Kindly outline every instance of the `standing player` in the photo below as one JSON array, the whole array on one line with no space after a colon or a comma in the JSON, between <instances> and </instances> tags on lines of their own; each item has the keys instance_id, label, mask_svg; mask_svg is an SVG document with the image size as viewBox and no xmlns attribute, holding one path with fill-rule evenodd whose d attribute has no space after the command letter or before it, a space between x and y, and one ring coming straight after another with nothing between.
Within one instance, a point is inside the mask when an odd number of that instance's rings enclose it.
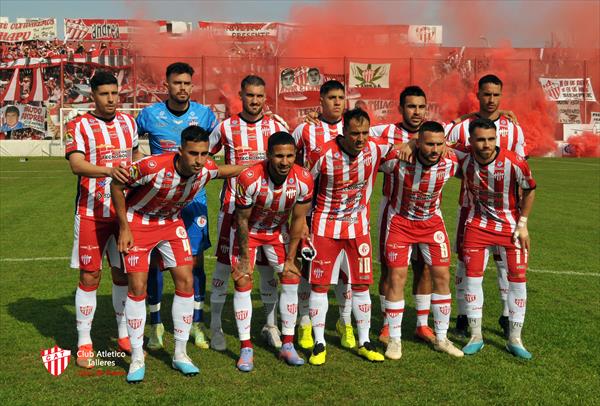
<instances>
[{"instance_id":1,"label":"standing player","mask_svg":"<svg viewBox=\"0 0 600 406\"><path fill-rule=\"evenodd\" d=\"M469 124L478 117L491 119L496 126L497 144L501 148L511 151L524 158L526 154L525 139L521 127L513 122L512 114L499 110L503 86L502 82L496 75L486 75L479 80L477 97L479 101L479 111L470 118L453 127L448 136L448 141L469 145ZM458 310L456 329L459 335L467 336L467 327L466 304L463 299L466 280L465 275L465 265L462 258L461 249L465 222L468 211L468 202L466 201L464 187L461 187L456 240L456 251L458 255L456 278L456 294ZM498 284L503 307L503 311L498 321L503 330L506 337L508 337L509 329L508 319L509 311L507 300L509 285L507 277L507 264L494 248L494 258L498 271Z\"/></svg>"},{"instance_id":2,"label":"standing player","mask_svg":"<svg viewBox=\"0 0 600 406\"><path fill-rule=\"evenodd\" d=\"M284 126L269 116L265 116L263 109L266 97L264 80L258 76L250 75L242 79L240 95L242 102L242 112L232 116L218 125L210 135L210 154L217 154L223 147L225 163L233 165L252 165L265 159L267 142L270 135L279 131L285 131ZM211 304L211 348L223 352L226 348L226 342L222 329L221 316L227 293L228 281L231 275L230 256L230 231L234 221L236 178L230 178L223 184L222 204L219 216L218 232L219 238L216 252L217 262L212 281ZM261 298L265 307L267 321L261 332L272 347L281 347L280 332L276 326L277 280L271 267L259 265Z\"/></svg>"},{"instance_id":3,"label":"standing player","mask_svg":"<svg viewBox=\"0 0 600 406\"><path fill-rule=\"evenodd\" d=\"M165 267L170 270L175 284L175 294L172 306L175 346L172 366L186 375L194 375L200 372L187 355L186 347L192 322L194 309L192 265L193 261L190 243L181 216L182 209L191 202L198 191L211 179L237 176L243 167L226 165L218 167L208 157L209 132L199 126L190 126L181 133L181 141L178 153L166 153L156 156L151 156L134 163L129 169L130 179L126 182L113 182L111 186L112 198L119 222L119 249L123 254L129 285L125 310L129 337L131 341L132 355L127 381L133 383L143 381L145 372L143 342L146 313L145 301L149 262L152 250L156 249ZM127 198L123 193L128 188Z\"/></svg>"},{"instance_id":4,"label":"standing player","mask_svg":"<svg viewBox=\"0 0 600 406\"><path fill-rule=\"evenodd\" d=\"M472 337L462 351L469 356L483 349L482 324L483 294L482 283L485 266L486 249L491 246L497 246L501 256L507 265L508 273L509 336L507 346L508 351L520 358L529 359L533 356L524 348L521 338L521 332L525 316L527 298L526 287L526 274L530 244L527 221L533 206L536 185L527 162L519 155L497 145L497 129L493 120L478 118L470 123L469 127L471 151L461 162L461 168L469 203L469 209L464 232L463 249L463 261L466 267L466 284L464 298L467 304L467 315ZM519 199L518 187L522 188L522 200Z\"/></svg>"},{"instance_id":5,"label":"standing player","mask_svg":"<svg viewBox=\"0 0 600 406\"><path fill-rule=\"evenodd\" d=\"M276 132L269 137L267 159L252 166L241 173L237 180L236 201L236 225L231 229L230 246L233 279L235 284L234 307L237 327L241 344L241 353L237 365L239 370L249 373L253 368L253 351L250 334L252 311L251 293L252 287L252 276L257 248L262 247L271 267L279 273L282 289L279 305L282 322L283 343L279 356L290 365L304 365L304 360L298 356L293 344L298 304L298 288L300 273L295 263L297 249L304 230L313 192L313 180L309 172L298 165L294 164L296 153L294 138L286 132ZM288 221L291 212L291 230L288 230Z\"/></svg>"},{"instance_id":6,"label":"standing player","mask_svg":"<svg viewBox=\"0 0 600 406\"><path fill-rule=\"evenodd\" d=\"M419 130L425 119L427 112L427 102L425 93L419 86L408 86L400 93L398 110L402 116L402 122L394 124L380 125L371 127L370 135L392 144L406 143L417 136ZM435 343L435 334L428 325L428 319L431 303L431 277L429 267L420 259L411 260L413 271L413 294L417 317L415 336L427 342ZM386 310L386 293L388 289L388 279L386 261L384 254L385 249L387 225L386 219L388 215L386 208L391 197L391 190L396 179L394 173L385 173L383 183L383 193L379 209L379 248L381 271L379 286L380 303L384 318L384 324L379 336L380 341L387 345L389 338L389 329L388 322L385 316ZM418 255L418 247L414 247L417 252L413 253Z\"/></svg>"},{"instance_id":7,"label":"standing player","mask_svg":"<svg viewBox=\"0 0 600 406\"><path fill-rule=\"evenodd\" d=\"M165 84L168 91L168 99L164 102L154 104L143 109L137 118L139 134L148 134L150 143L151 155L177 151L182 130L191 125L197 125L211 132L217 124L216 118L210 108L190 100L193 88L192 79L194 69L186 63L176 62L167 67ZM196 346L205 349L209 347L203 329L203 309L206 290L206 277L204 267L204 251L210 247L208 228L208 217L205 191L202 187L190 204L182 210L182 216L192 246L194 287L194 314L191 334ZM163 289L163 279L161 271L156 261L151 261L148 279L148 301L150 308L150 318L151 330L148 347L155 350L163 347L164 326L161 321L160 311Z\"/></svg>"},{"instance_id":8,"label":"standing player","mask_svg":"<svg viewBox=\"0 0 600 406\"><path fill-rule=\"evenodd\" d=\"M322 112L317 118L315 123L302 123L295 130L293 134L297 144L300 165L306 163L310 154L321 149L325 143L335 138L343 132L342 117L345 105L345 89L343 84L335 80L331 80L324 83L320 89L320 101ZM340 316L336 325L336 329L341 339L341 345L346 348L355 348L356 342L351 323L351 292L350 285L343 280L344 274L335 286L336 298L339 306ZM308 264L306 261L303 268L304 274L299 285L299 304L298 313L299 317L298 342L302 349L311 349L314 345L312 334L312 325L310 321L308 300L311 289L308 280Z\"/></svg>"},{"instance_id":9,"label":"standing player","mask_svg":"<svg viewBox=\"0 0 600 406\"><path fill-rule=\"evenodd\" d=\"M380 144L369 140L370 119L367 113L360 109L352 109L343 114L344 132L324 145L319 151L314 151L309 158L309 167L314 178L318 179L315 187L318 191L313 209L311 230L313 243L317 251L310 267L310 281L312 289L309 301L311 319L316 342L309 362L314 365L323 365L326 360L326 353L324 333L328 303L327 294L329 285L338 281L340 269L345 269L348 281L352 287L352 310L357 324L358 340L358 354L370 361L384 361L383 355L377 352L368 339L371 319L371 303L368 286L373 282L371 248L369 229L369 202L380 161L391 149L391 144Z\"/></svg>"},{"instance_id":10,"label":"standing player","mask_svg":"<svg viewBox=\"0 0 600 406\"><path fill-rule=\"evenodd\" d=\"M450 280L450 247L440 207L442 190L446 182L455 174L458 164L456 157L453 153L443 158L445 150L445 135L443 126L437 122L427 121L420 126L414 162L407 162L392 158L381 165L381 170L390 176L393 181L388 185L390 194L384 212L386 216L381 224L384 225L384 256L387 269L387 286L385 307L390 333L390 339L385 355L391 359L400 359L402 354L401 347L401 328L404 309L404 285L406 280L411 250L417 246L430 270L433 283L433 293L431 297L435 327L435 336L434 349L460 358L464 354L450 342L447 337L451 307Z\"/></svg>"},{"instance_id":11,"label":"standing player","mask_svg":"<svg viewBox=\"0 0 600 406\"><path fill-rule=\"evenodd\" d=\"M96 293L101 278L102 256L107 252L113 280L112 298L118 326L118 348L129 353L131 349L128 337L124 315L124 308L127 291L127 278L123 273L116 246L115 237L118 231L114 209L111 204L110 185L113 179L122 182L128 181L128 172L122 167L130 164L133 159L139 158L137 129L133 117L116 111L119 97L117 79L109 72L98 72L91 78L90 83L95 109L69 122L67 126L67 136L66 155L73 173L78 175L78 188L76 200L74 231L74 241L71 262L71 267L80 270L79 283L75 296L76 315L78 338L77 365L86 368L94 366L89 362L93 355L93 347L90 333L96 308Z\"/></svg>"}]
</instances>

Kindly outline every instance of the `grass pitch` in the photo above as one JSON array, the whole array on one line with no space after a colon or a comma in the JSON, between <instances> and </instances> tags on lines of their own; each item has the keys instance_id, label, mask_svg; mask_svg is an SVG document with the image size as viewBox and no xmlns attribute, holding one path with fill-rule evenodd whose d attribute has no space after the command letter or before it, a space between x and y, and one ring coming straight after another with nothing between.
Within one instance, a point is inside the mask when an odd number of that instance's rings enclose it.
<instances>
[{"instance_id":1,"label":"grass pitch","mask_svg":"<svg viewBox=\"0 0 600 406\"><path fill-rule=\"evenodd\" d=\"M523 340L535 357L527 363L507 354L497 321L500 310L494 268L488 268L484 286L486 296L484 320L485 349L478 355L454 360L413 339L415 315L409 286L403 326L403 359L372 365L340 346L335 332L336 306L332 300L327 325L328 361L324 366L292 368L279 361L259 335L264 319L258 292L254 292L255 371L246 375L235 370L238 349L231 296L224 310L224 329L228 339L228 350L223 353L188 346L188 353L201 368L201 375L189 379L170 369L173 335L166 333L166 351L148 353L146 379L141 385L131 386L124 381L129 359L106 358L116 366L99 366L91 374L76 367L73 358L64 373L56 378L45 371L39 351L57 345L76 353L74 295L79 273L67 267L72 244L73 211L76 180L64 159L31 158L26 162L6 157L0 160L0 266L2 277L0 288L0 398L3 404L80 404L84 403L207 404L323 404L357 403L362 404L600 404L598 389L600 366L598 326L600 319L600 160L534 159L530 161L538 186L536 201L529 225L532 240L528 292L528 308ZM98 295L98 304L92 332L95 350L116 350L116 330L111 303L109 273L105 273ZM449 235L454 235L458 181L450 181L444 193L443 209ZM216 220L220 180L208 186L212 242L216 242ZM167 331L171 330L170 307L174 287L166 274L163 317ZM372 341L381 323L375 285L371 289L373 305ZM372 200L372 219L375 226L380 190L379 184ZM214 264L213 251L207 251L206 267L209 281Z\"/></svg>"}]
</instances>

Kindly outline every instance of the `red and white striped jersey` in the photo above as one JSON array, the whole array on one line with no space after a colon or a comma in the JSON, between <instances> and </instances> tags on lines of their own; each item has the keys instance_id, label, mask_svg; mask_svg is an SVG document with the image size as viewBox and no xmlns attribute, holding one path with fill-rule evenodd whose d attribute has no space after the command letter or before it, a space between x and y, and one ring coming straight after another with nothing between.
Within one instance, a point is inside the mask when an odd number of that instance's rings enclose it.
<instances>
[{"instance_id":1,"label":"red and white striped jersey","mask_svg":"<svg viewBox=\"0 0 600 406\"><path fill-rule=\"evenodd\" d=\"M197 192L211 180L218 176L218 166L209 158L206 162L203 169L198 173L186 178L180 176L176 169L175 162L179 157L179 153L164 153L160 155L147 157L132 164L129 169L130 179L127 185L129 190L126 196L127 214L128 221L144 224L156 223L163 224L179 219L181 211L188 203L192 201Z\"/></svg>"},{"instance_id":2,"label":"red and white striped jersey","mask_svg":"<svg viewBox=\"0 0 600 406\"><path fill-rule=\"evenodd\" d=\"M132 150L138 147L137 127L133 117L125 113L117 112L113 120L107 121L96 117L89 112L74 119L67 124L66 159L73 153L80 152L84 154L85 160L96 166L115 167L123 164L130 165L132 158ZM76 199L76 214L87 217L111 219L115 217L115 212L111 202L110 185L111 177L92 178L80 176L78 180L78 187Z\"/></svg>"},{"instance_id":3,"label":"red and white striped jersey","mask_svg":"<svg viewBox=\"0 0 600 406\"><path fill-rule=\"evenodd\" d=\"M292 134L296 142L296 146L298 151L298 156L301 157L301 162L296 162L299 164L304 165L308 158L309 154L319 148L323 148L323 145L343 133L343 122L341 119L335 123L330 123L320 119L319 124L302 123L296 128Z\"/></svg>"},{"instance_id":4,"label":"red and white striped jersey","mask_svg":"<svg viewBox=\"0 0 600 406\"><path fill-rule=\"evenodd\" d=\"M363 150L355 158L345 153L339 143L339 137L326 143L320 151L314 151L309 157L309 167L312 175L316 182L317 195L312 214L312 232L319 236L340 239L350 239L369 233L370 199L380 162L392 148L391 144L380 143L374 140L369 140Z\"/></svg>"},{"instance_id":5,"label":"red and white striped jersey","mask_svg":"<svg viewBox=\"0 0 600 406\"><path fill-rule=\"evenodd\" d=\"M225 164L234 165L252 165L265 159L269 136L277 131L287 131L281 124L269 116L264 116L256 122L247 122L238 114L237 114L220 123L211 134L209 150L211 154L217 154L223 147L224 151ZM233 177L225 180L222 195L222 211L231 214L235 209L235 194L237 178Z\"/></svg>"},{"instance_id":6,"label":"red and white striped jersey","mask_svg":"<svg viewBox=\"0 0 600 406\"><path fill-rule=\"evenodd\" d=\"M249 233L271 235L277 232L287 232L287 225L291 210L296 203L309 203L312 199L314 184L311 174L305 169L298 165L293 165L284 183L280 185L274 184L270 178L267 169L268 161L266 160L246 169L239 175L238 180L235 201L238 208L247 208L252 207L249 223Z\"/></svg>"},{"instance_id":7,"label":"red and white striped jersey","mask_svg":"<svg viewBox=\"0 0 600 406\"><path fill-rule=\"evenodd\" d=\"M497 146L503 149L514 152L523 157L525 157L527 152L525 138L521 127L512 123L506 116L501 115L494 122L496 128ZM453 126L447 136L448 141L452 143L457 143L465 145L469 145L469 125L472 119L467 119L462 122Z\"/></svg>"},{"instance_id":8,"label":"red and white striped jersey","mask_svg":"<svg viewBox=\"0 0 600 406\"><path fill-rule=\"evenodd\" d=\"M411 132L404 127L401 122L394 124L387 124L370 127L370 136L390 144L408 143L419 131ZM383 186L383 199L390 199L392 186L395 181L393 172L391 173L384 173Z\"/></svg>"},{"instance_id":9,"label":"red and white striped jersey","mask_svg":"<svg viewBox=\"0 0 600 406\"><path fill-rule=\"evenodd\" d=\"M503 234L511 234L515 230L519 217L518 187L526 190L533 189L537 186L529 167L524 158L513 152L498 147L496 159L485 166L478 163L470 152L470 148L466 148L466 152L455 151L459 158L459 165L464 181L469 207L468 223L486 230Z\"/></svg>"},{"instance_id":10,"label":"red and white striped jersey","mask_svg":"<svg viewBox=\"0 0 600 406\"><path fill-rule=\"evenodd\" d=\"M455 154L451 152L447 156L440 159L436 164L430 165L423 164L418 158L418 151L415 151L417 158L413 163L406 162L396 159L389 160L383 163L380 168L383 172L389 174L394 181L392 185L391 194L387 204L388 212L392 214L397 214L410 220L419 221L426 221L435 215L442 216L440 206L442 190L447 181L455 175L458 165L458 160Z\"/></svg>"}]
</instances>

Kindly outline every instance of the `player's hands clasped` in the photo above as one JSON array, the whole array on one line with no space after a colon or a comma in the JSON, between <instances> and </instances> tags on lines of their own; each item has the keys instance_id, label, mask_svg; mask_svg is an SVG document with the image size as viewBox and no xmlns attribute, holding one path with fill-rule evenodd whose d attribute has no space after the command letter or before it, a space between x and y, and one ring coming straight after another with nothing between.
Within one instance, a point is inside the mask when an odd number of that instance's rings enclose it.
<instances>
[{"instance_id":1,"label":"player's hands clasped","mask_svg":"<svg viewBox=\"0 0 600 406\"><path fill-rule=\"evenodd\" d=\"M129 179L129 171L120 165L119 167L114 167L110 168L110 174L109 176L113 179L114 179L123 184L125 184Z\"/></svg>"}]
</instances>

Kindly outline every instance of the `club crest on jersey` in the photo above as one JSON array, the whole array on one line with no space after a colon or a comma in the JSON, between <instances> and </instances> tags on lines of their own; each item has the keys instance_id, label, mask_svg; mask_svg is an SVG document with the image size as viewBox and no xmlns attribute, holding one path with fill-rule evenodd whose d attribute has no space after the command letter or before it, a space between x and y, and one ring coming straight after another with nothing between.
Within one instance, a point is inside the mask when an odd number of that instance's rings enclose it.
<instances>
[{"instance_id":1,"label":"club crest on jersey","mask_svg":"<svg viewBox=\"0 0 600 406\"><path fill-rule=\"evenodd\" d=\"M183 315L182 317L183 321L187 324L191 324L192 323L193 315L191 314L187 314L189 315Z\"/></svg>"},{"instance_id":2,"label":"club crest on jersey","mask_svg":"<svg viewBox=\"0 0 600 406\"><path fill-rule=\"evenodd\" d=\"M297 312L297 304L288 304L287 307L288 312L291 314L296 314Z\"/></svg>"},{"instance_id":3,"label":"club crest on jersey","mask_svg":"<svg viewBox=\"0 0 600 406\"><path fill-rule=\"evenodd\" d=\"M506 119L502 118L500 121L500 125L506 125L508 124Z\"/></svg>"},{"instance_id":4,"label":"club crest on jersey","mask_svg":"<svg viewBox=\"0 0 600 406\"><path fill-rule=\"evenodd\" d=\"M505 174L502 170L502 172L495 172L494 175L493 174L495 180L498 181L503 180L505 176Z\"/></svg>"},{"instance_id":5,"label":"club crest on jersey","mask_svg":"<svg viewBox=\"0 0 600 406\"><path fill-rule=\"evenodd\" d=\"M447 315L449 314L451 309L449 305L445 305L440 307L440 312L445 315Z\"/></svg>"},{"instance_id":6,"label":"club crest on jersey","mask_svg":"<svg viewBox=\"0 0 600 406\"><path fill-rule=\"evenodd\" d=\"M445 236L443 232L441 231L436 231L433 236L434 241L437 243L443 243L445 240Z\"/></svg>"},{"instance_id":7,"label":"club crest on jersey","mask_svg":"<svg viewBox=\"0 0 600 406\"><path fill-rule=\"evenodd\" d=\"M286 192L286 197L289 199L291 199L295 197L297 192L295 188L291 188L293 189L287 189Z\"/></svg>"},{"instance_id":8,"label":"club crest on jersey","mask_svg":"<svg viewBox=\"0 0 600 406\"><path fill-rule=\"evenodd\" d=\"M80 257L80 261L83 265L87 265L91 263L92 256L88 255L81 255Z\"/></svg>"},{"instance_id":9,"label":"club crest on jersey","mask_svg":"<svg viewBox=\"0 0 600 406\"><path fill-rule=\"evenodd\" d=\"M340 158L340 154L339 152L335 152L334 154L334 158Z\"/></svg>"},{"instance_id":10,"label":"club crest on jersey","mask_svg":"<svg viewBox=\"0 0 600 406\"><path fill-rule=\"evenodd\" d=\"M153 169L154 168L155 168L157 164L156 163L155 161L151 160L149 160L148 163L148 167Z\"/></svg>"},{"instance_id":11,"label":"club crest on jersey","mask_svg":"<svg viewBox=\"0 0 600 406\"><path fill-rule=\"evenodd\" d=\"M135 266L139 263L140 257L137 255L129 255L127 258L127 262L130 266L134 267Z\"/></svg>"},{"instance_id":12,"label":"club crest on jersey","mask_svg":"<svg viewBox=\"0 0 600 406\"><path fill-rule=\"evenodd\" d=\"M501 127L497 129L497 132L498 136L503 137L509 136L508 135L509 132L508 127L503 126L499 126Z\"/></svg>"},{"instance_id":13,"label":"club crest on jersey","mask_svg":"<svg viewBox=\"0 0 600 406\"><path fill-rule=\"evenodd\" d=\"M40 353L42 360L47 371L54 376L58 376L62 374L65 370L70 362L71 354L71 350L64 350L56 345L49 349L41 350Z\"/></svg>"},{"instance_id":14,"label":"club crest on jersey","mask_svg":"<svg viewBox=\"0 0 600 406\"><path fill-rule=\"evenodd\" d=\"M362 313L367 313L371 311L371 304L360 304L358 307L360 311L364 312Z\"/></svg>"},{"instance_id":15,"label":"club crest on jersey","mask_svg":"<svg viewBox=\"0 0 600 406\"><path fill-rule=\"evenodd\" d=\"M293 185L295 183L295 179L294 178L290 178L288 181L289 184Z\"/></svg>"},{"instance_id":16,"label":"club crest on jersey","mask_svg":"<svg viewBox=\"0 0 600 406\"><path fill-rule=\"evenodd\" d=\"M141 327L142 323L143 320L140 318L136 319L128 319L127 322L129 326L133 329L137 329L137 328Z\"/></svg>"},{"instance_id":17,"label":"club crest on jersey","mask_svg":"<svg viewBox=\"0 0 600 406\"><path fill-rule=\"evenodd\" d=\"M247 318L248 314L248 310L241 310L243 311L239 311L235 312L235 316L237 320L244 320Z\"/></svg>"},{"instance_id":18,"label":"club crest on jersey","mask_svg":"<svg viewBox=\"0 0 600 406\"><path fill-rule=\"evenodd\" d=\"M178 226L176 230L176 234L179 238L183 239L187 237L187 233L184 227L182 226Z\"/></svg>"},{"instance_id":19,"label":"club crest on jersey","mask_svg":"<svg viewBox=\"0 0 600 406\"><path fill-rule=\"evenodd\" d=\"M324 274L324 270L320 269L321 268L317 268L313 270L313 272L316 278L321 278Z\"/></svg>"},{"instance_id":20,"label":"club crest on jersey","mask_svg":"<svg viewBox=\"0 0 600 406\"><path fill-rule=\"evenodd\" d=\"M267 185L267 181L266 179L262 179L261 184L262 186L266 186Z\"/></svg>"},{"instance_id":21,"label":"club crest on jersey","mask_svg":"<svg viewBox=\"0 0 600 406\"><path fill-rule=\"evenodd\" d=\"M204 228L205 227L207 223L207 219L206 216L202 215L197 218L197 225L202 228Z\"/></svg>"},{"instance_id":22,"label":"club crest on jersey","mask_svg":"<svg viewBox=\"0 0 600 406\"><path fill-rule=\"evenodd\" d=\"M520 308L521 308L525 307L526 301L526 299L519 298L521 299L514 299L514 303Z\"/></svg>"},{"instance_id":23,"label":"club crest on jersey","mask_svg":"<svg viewBox=\"0 0 600 406\"><path fill-rule=\"evenodd\" d=\"M361 256L367 256L370 252L370 248L369 244L366 243L362 243L359 247L358 251Z\"/></svg>"},{"instance_id":24,"label":"club crest on jersey","mask_svg":"<svg viewBox=\"0 0 600 406\"><path fill-rule=\"evenodd\" d=\"M465 294L465 300L469 303L471 303L475 301L476 297L476 295L472 294Z\"/></svg>"}]
</instances>

